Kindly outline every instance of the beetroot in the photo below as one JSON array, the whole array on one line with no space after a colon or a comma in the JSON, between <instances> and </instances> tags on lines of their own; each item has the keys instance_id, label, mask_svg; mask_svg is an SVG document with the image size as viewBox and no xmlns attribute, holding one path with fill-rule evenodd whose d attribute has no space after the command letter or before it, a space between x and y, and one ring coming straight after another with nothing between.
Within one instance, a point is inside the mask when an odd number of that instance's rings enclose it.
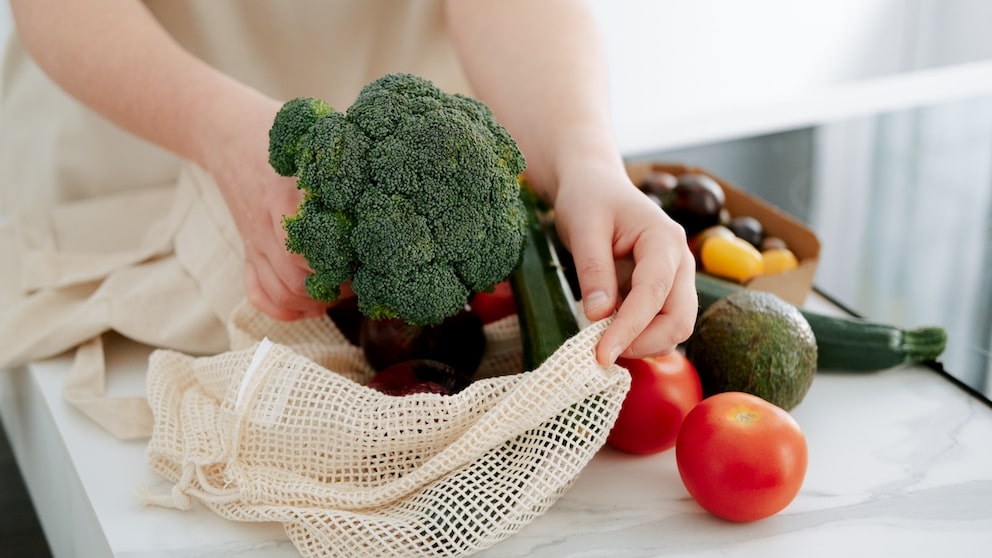
<instances>
[{"instance_id":1,"label":"beetroot","mask_svg":"<svg viewBox=\"0 0 992 558\"><path fill-rule=\"evenodd\" d=\"M380 371L394 364L410 360L423 359L438 361L452 367L465 382L470 381L481 361L486 344L482 321L478 314L468 308L463 310L436 326L416 326L408 324L399 319L375 320L363 318L359 333L360 345L369 364L376 370Z\"/></svg>"},{"instance_id":2,"label":"beetroot","mask_svg":"<svg viewBox=\"0 0 992 558\"><path fill-rule=\"evenodd\" d=\"M367 386L386 394L399 396L417 393L435 393L446 395L456 393L468 385L468 381L451 366L434 360L426 359L415 359L396 363L381 370L370 381Z\"/></svg>"}]
</instances>

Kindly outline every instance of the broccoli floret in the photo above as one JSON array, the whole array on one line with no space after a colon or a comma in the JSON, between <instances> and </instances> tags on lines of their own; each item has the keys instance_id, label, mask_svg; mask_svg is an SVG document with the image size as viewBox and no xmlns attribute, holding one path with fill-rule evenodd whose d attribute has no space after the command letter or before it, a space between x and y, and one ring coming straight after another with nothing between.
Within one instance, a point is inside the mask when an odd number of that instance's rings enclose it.
<instances>
[{"instance_id":1,"label":"broccoli floret","mask_svg":"<svg viewBox=\"0 0 992 558\"><path fill-rule=\"evenodd\" d=\"M309 130L319 119L334 112L331 106L323 100L311 98L296 98L283 105L276 117L269 133L270 142L269 151L269 163L280 175L287 176L295 175L297 171L297 157L300 150L300 146L306 137Z\"/></svg>"},{"instance_id":2,"label":"broccoli floret","mask_svg":"<svg viewBox=\"0 0 992 558\"><path fill-rule=\"evenodd\" d=\"M339 297L341 284L349 279L363 314L377 319L398 317L414 325L438 324L464 307L472 293L487 290L507 278L520 260L527 221L517 178L526 164L513 139L483 103L466 96L446 93L427 80L411 74L389 74L365 86L347 112L337 112L319 99L301 98L287 102L277 115L270 133L270 164L280 175L297 177L297 186L306 192L296 214L285 217L288 250L304 255L314 272L306 282L311 297L330 302Z\"/></svg>"}]
</instances>

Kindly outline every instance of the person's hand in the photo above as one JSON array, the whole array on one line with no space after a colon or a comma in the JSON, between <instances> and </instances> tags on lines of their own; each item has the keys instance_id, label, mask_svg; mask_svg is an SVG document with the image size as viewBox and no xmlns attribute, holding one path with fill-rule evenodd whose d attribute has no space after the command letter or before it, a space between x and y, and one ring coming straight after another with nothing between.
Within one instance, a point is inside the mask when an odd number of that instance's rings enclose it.
<instances>
[{"instance_id":1,"label":"person's hand","mask_svg":"<svg viewBox=\"0 0 992 558\"><path fill-rule=\"evenodd\" d=\"M257 308L276 319L289 320L322 314L329 305L314 300L305 291L305 278L311 272L303 256L289 252L285 245L286 235L282 222L284 216L296 213L302 194L296 187L294 178L280 177L268 163L268 131L281 104L271 101L243 114L238 130L232 130L229 138L210 160L208 171L218 183L244 244L246 298Z\"/></svg>"},{"instance_id":2,"label":"person's hand","mask_svg":"<svg viewBox=\"0 0 992 558\"><path fill-rule=\"evenodd\" d=\"M695 262L686 241L684 229L667 216L659 207L633 185L620 167L585 164L569 166L568 176L561 176L554 204L557 229L562 240L573 256L579 280L586 317L593 321L606 318L616 309L616 316L603 335L596 349L597 360L603 365L613 364L618 356L638 358L669 353L690 336L699 309L695 286Z\"/></svg>"}]
</instances>

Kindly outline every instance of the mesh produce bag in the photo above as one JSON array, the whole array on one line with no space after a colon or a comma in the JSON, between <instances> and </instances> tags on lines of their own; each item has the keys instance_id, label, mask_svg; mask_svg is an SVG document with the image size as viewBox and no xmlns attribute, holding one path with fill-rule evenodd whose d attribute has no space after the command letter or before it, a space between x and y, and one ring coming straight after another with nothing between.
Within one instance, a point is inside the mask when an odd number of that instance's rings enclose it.
<instances>
[{"instance_id":1,"label":"mesh produce bag","mask_svg":"<svg viewBox=\"0 0 992 558\"><path fill-rule=\"evenodd\" d=\"M303 556L464 556L490 546L512 534L549 509L569 487L604 442L629 386L629 376L618 367L602 368L595 362L593 349L607 323L599 321L581 330L535 371L520 372L520 340L515 316L486 326L487 349L476 381L456 395L418 394L391 397L363 385L374 373L358 348L350 344L330 319L317 318L291 322L275 322L243 303L230 322L233 350L216 356L196 358L164 349L152 353L148 380L149 402L156 421L148 450L151 467L175 484L168 496L147 496L150 502L187 509L195 499L229 520L280 522Z\"/></svg>"}]
</instances>

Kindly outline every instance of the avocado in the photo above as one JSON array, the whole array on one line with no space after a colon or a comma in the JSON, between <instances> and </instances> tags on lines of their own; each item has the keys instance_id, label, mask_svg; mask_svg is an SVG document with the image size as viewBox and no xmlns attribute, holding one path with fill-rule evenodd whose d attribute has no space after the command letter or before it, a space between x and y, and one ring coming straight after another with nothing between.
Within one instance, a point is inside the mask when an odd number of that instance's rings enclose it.
<instances>
[{"instance_id":1,"label":"avocado","mask_svg":"<svg viewBox=\"0 0 992 558\"><path fill-rule=\"evenodd\" d=\"M788 411L797 406L809 390L816 370L817 356L817 343L810 325L798 308L771 293L746 289L741 289L719 300L704 311L698 318L695 329L686 344L686 355L697 369L705 396L728 391L741 391L753 394Z\"/></svg>"}]
</instances>

